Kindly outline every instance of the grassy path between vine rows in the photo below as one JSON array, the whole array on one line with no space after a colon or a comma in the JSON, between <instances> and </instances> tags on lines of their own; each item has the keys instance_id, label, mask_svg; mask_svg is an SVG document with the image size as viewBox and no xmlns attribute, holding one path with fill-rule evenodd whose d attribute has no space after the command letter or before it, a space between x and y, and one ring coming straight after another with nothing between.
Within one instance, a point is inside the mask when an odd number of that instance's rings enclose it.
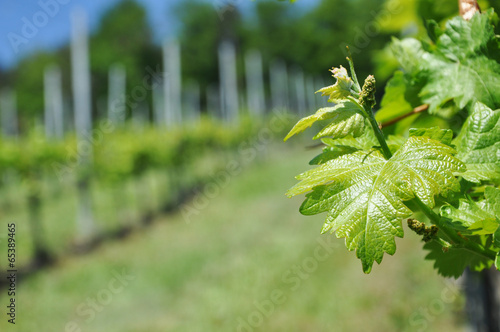
<instances>
[{"instance_id":1,"label":"grassy path between vine rows","mask_svg":"<svg viewBox=\"0 0 500 332\"><path fill-rule=\"evenodd\" d=\"M274 155L245 169L222 187L211 187L213 194L188 224L181 212L164 217L151 227L120 241L110 242L88 255L63 260L51 269L41 271L18 285L16 326L8 324L5 310L9 297L3 292L0 296L1 314L0 331L89 331L93 332L238 331L244 332L259 331L462 331L459 319L463 301L455 286L435 273L430 262L423 261L424 254L417 236L405 229L406 239L398 242L396 257L385 256L381 266L375 266L371 275L364 275L354 253L346 250L341 239L319 234L324 216L302 217L297 210L303 198L287 199L283 194L295 181L293 176L307 168L308 154L301 151L284 149L280 146Z\"/></svg>"}]
</instances>

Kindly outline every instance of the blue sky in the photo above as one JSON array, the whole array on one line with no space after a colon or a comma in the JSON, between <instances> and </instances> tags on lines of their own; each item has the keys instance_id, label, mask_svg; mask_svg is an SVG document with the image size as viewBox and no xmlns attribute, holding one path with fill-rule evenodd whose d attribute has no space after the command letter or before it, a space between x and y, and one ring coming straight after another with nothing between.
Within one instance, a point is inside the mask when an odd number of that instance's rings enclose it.
<instances>
[{"instance_id":1,"label":"blue sky","mask_svg":"<svg viewBox=\"0 0 500 332\"><path fill-rule=\"evenodd\" d=\"M6 0L0 0L0 67L4 68L9 67L16 63L17 59L24 57L37 49L51 49L59 47L68 42L70 31L70 17L72 10L76 7L81 7L87 12L90 28L95 29L102 14L120 0L24 0L20 1ZM173 27L175 23L166 18L170 8L180 0L159 1L155 0L138 0L148 8L149 19L154 28L155 33L159 35L167 35L173 32ZM57 3L57 8L53 5L46 7L53 16L39 14L45 12L40 3ZM29 30L26 21L32 23L36 30ZM30 37L19 41L13 34L22 37ZM23 26L25 29L23 35Z\"/></svg>"},{"instance_id":2,"label":"blue sky","mask_svg":"<svg viewBox=\"0 0 500 332\"><path fill-rule=\"evenodd\" d=\"M14 65L18 59L25 57L36 50L43 49L50 50L61 46L68 42L70 33L70 15L73 9L81 6L87 13L91 30L95 29L102 14L121 0L0 0L0 68L6 69ZM147 8L149 20L155 34L155 39L159 40L170 36L174 33L178 23L175 18L170 14L173 7L182 0L137 0ZM248 11L252 5L251 0L212 0L215 10L217 4L226 3L236 3L244 11ZM300 6L307 6L317 3L317 0L299 0Z\"/></svg>"}]
</instances>

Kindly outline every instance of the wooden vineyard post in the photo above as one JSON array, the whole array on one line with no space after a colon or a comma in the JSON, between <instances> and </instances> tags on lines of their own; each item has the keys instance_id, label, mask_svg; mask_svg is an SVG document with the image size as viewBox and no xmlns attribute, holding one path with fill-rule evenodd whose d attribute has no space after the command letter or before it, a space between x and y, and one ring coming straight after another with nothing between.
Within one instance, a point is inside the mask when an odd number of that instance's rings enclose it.
<instances>
[{"instance_id":1,"label":"wooden vineyard post","mask_svg":"<svg viewBox=\"0 0 500 332\"><path fill-rule=\"evenodd\" d=\"M71 65L72 75L73 105L77 144L78 163L80 167L78 174L77 185L78 197L77 230L79 239L87 239L91 237L94 231L94 224L92 208L92 201L89 170L92 164L92 155L93 151L92 132L91 97L89 62L88 53L87 27L86 16L82 10L78 9L72 13Z\"/></svg>"},{"instance_id":2,"label":"wooden vineyard post","mask_svg":"<svg viewBox=\"0 0 500 332\"><path fill-rule=\"evenodd\" d=\"M187 85L184 95L184 100L183 104L185 112L185 116L189 121L189 122L193 124L199 122L200 118L200 87L198 83L194 81L190 81Z\"/></svg>"},{"instance_id":3,"label":"wooden vineyard post","mask_svg":"<svg viewBox=\"0 0 500 332\"><path fill-rule=\"evenodd\" d=\"M113 125L117 126L122 125L125 120L126 116L125 102L126 84L126 72L124 67L119 64L115 64L110 67L108 77L108 119Z\"/></svg>"},{"instance_id":4,"label":"wooden vineyard post","mask_svg":"<svg viewBox=\"0 0 500 332\"><path fill-rule=\"evenodd\" d=\"M247 105L249 112L257 118L263 119L265 109L265 98L263 76L262 58L260 52L254 50L246 52L245 59L245 75L246 79L247 101Z\"/></svg>"},{"instance_id":5,"label":"wooden vineyard post","mask_svg":"<svg viewBox=\"0 0 500 332\"><path fill-rule=\"evenodd\" d=\"M163 44L164 92L163 97L164 103L165 119L167 127L171 127L179 124L182 122L181 103L181 92L182 94L181 85L181 64L180 45L175 41L170 41Z\"/></svg>"},{"instance_id":6,"label":"wooden vineyard post","mask_svg":"<svg viewBox=\"0 0 500 332\"><path fill-rule=\"evenodd\" d=\"M289 106L288 98L289 94L288 87L288 76L286 64L282 60L277 60L271 64L270 71L271 98L272 104L272 109L279 109L288 108Z\"/></svg>"},{"instance_id":7,"label":"wooden vineyard post","mask_svg":"<svg viewBox=\"0 0 500 332\"><path fill-rule=\"evenodd\" d=\"M160 128L165 126L166 124L164 106L165 105L164 98L164 86L162 81L161 83L154 86L152 92L153 117L153 120L155 127Z\"/></svg>"},{"instance_id":8,"label":"wooden vineyard post","mask_svg":"<svg viewBox=\"0 0 500 332\"><path fill-rule=\"evenodd\" d=\"M307 110L306 114L314 113L317 109L316 104L316 99L315 92L320 89L315 89L314 82L314 81L311 77L307 77L305 81L305 85L307 101Z\"/></svg>"},{"instance_id":9,"label":"wooden vineyard post","mask_svg":"<svg viewBox=\"0 0 500 332\"><path fill-rule=\"evenodd\" d=\"M236 53L234 45L232 43L225 41L219 47L219 62L220 84L220 90L221 108L223 116L223 119L229 123L238 123L239 119L239 108L238 89L236 67Z\"/></svg>"},{"instance_id":10,"label":"wooden vineyard post","mask_svg":"<svg viewBox=\"0 0 500 332\"><path fill-rule=\"evenodd\" d=\"M62 92L61 73L59 67L53 65L45 69L44 78L44 99L45 111L44 115L45 129L46 138L51 138L62 139L64 135L63 101Z\"/></svg>"},{"instance_id":11,"label":"wooden vineyard post","mask_svg":"<svg viewBox=\"0 0 500 332\"><path fill-rule=\"evenodd\" d=\"M16 96L15 92L9 89L5 89L0 92L0 119L2 132L3 136L17 137L19 132L19 127L17 113L16 100Z\"/></svg>"},{"instance_id":12,"label":"wooden vineyard post","mask_svg":"<svg viewBox=\"0 0 500 332\"><path fill-rule=\"evenodd\" d=\"M295 100L295 107L298 114L301 118L305 116L306 112L306 104L305 87L304 76L303 72L299 67L294 71L293 80Z\"/></svg>"}]
</instances>

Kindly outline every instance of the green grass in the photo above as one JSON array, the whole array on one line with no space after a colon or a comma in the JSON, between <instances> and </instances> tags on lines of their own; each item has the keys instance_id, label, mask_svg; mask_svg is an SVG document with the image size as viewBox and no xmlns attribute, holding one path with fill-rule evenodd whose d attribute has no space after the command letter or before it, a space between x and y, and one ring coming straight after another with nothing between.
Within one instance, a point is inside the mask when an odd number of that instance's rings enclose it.
<instances>
[{"instance_id":1,"label":"green grass","mask_svg":"<svg viewBox=\"0 0 500 332\"><path fill-rule=\"evenodd\" d=\"M446 281L435 273L430 262L422 261L425 254L416 235L406 230L407 238L398 241L398 251L394 257L386 255L381 265L375 267L370 275L364 275L355 254L346 250L341 239L319 234L324 216L304 217L297 212L302 198L287 199L283 193L295 182L294 176L305 169L310 153L278 147L275 154L249 166L218 190L188 223L181 212L164 217L151 227L120 241L108 242L91 254L63 260L53 268L39 272L18 285L18 313L16 327L9 325L2 308L0 331L90 331L94 332L239 331L462 331L459 316L463 300ZM124 271L134 278L117 290L113 287L114 273ZM104 297L96 309L91 309L85 301L110 294L113 298ZM9 298L2 290L0 303L3 309ZM329 255L324 246L334 249Z\"/></svg>"}]
</instances>

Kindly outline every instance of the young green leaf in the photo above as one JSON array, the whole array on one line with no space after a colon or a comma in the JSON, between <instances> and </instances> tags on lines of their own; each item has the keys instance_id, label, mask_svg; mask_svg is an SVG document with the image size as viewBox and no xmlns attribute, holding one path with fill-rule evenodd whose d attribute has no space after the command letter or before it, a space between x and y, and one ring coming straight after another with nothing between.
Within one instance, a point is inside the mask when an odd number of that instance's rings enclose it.
<instances>
[{"instance_id":1,"label":"young green leaf","mask_svg":"<svg viewBox=\"0 0 500 332\"><path fill-rule=\"evenodd\" d=\"M332 119L332 122L324 128L317 134L314 137L314 139L325 137L330 137L334 139L342 138L350 134L354 137L358 137L364 132L365 126L365 120L364 116L359 113L359 109L344 109L338 112L336 117Z\"/></svg>"},{"instance_id":2,"label":"young green leaf","mask_svg":"<svg viewBox=\"0 0 500 332\"><path fill-rule=\"evenodd\" d=\"M419 89L420 104L426 103L430 105L429 113L448 117L476 101L480 101L493 108L500 108L500 42L494 31L495 14L491 10L479 15L475 15L469 22L458 16L448 21L444 29L437 40L436 45L430 48L423 47L421 42L415 39L395 40L392 47L393 52L406 74L405 80ZM405 95L405 100L410 101L416 94Z\"/></svg>"},{"instance_id":3,"label":"young green leaf","mask_svg":"<svg viewBox=\"0 0 500 332\"><path fill-rule=\"evenodd\" d=\"M402 203L416 196L426 205L434 207L434 195L441 194L445 195L450 190L459 190L459 183L451 172L464 170L464 164L452 156L455 151L450 147L425 137L410 137L402 147L387 161L377 149L371 152L360 151L331 160L320 166L297 177L301 181L286 193L289 197L312 190L307 196L300 209L301 213L307 215L328 212L322 232L336 232L337 237L345 237L348 250L356 250L357 257L361 259L364 272L369 274L374 261L380 263L384 253L394 254L396 248L394 236L403 237L401 219L411 215L411 211Z\"/></svg>"},{"instance_id":4,"label":"young green leaf","mask_svg":"<svg viewBox=\"0 0 500 332\"><path fill-rule=\"evenodd\" d=\"M331 138L322 138L322 142L327 145L332 147L338 145L340 145L352 147L358 150L369 150L378 144L378 142L375 136L370 124L365 124L366 128L363 134L355 138L351 135L348 135L342 138L335 139Z\"/></svg>"},{"instance_id":5,"label":"young green leaf","mask_svg":"<svg viewBox=\"0 0 500 332\"><path fill-rule=\"evenodd\" d=\"M451 146L453 135L453 131L449 129L441 129L438 127L433 127L429 128L413 128L409 130L409 136L422 136L430 138L440 142L447 145Z\"/></svg>"},{"instance_id":6,"label":"young green leaf","mask_svg":"<svg viewBox=\"0 0 500 332\"><path fill-rule=\"evenodd\" d=\"M481 205L483 209L492 215L496 216L496 218L500 219L500 188L489 187L485 187L485 200L483 201Z\"/></svg>"},{"instance_id":7,"label":"young green leaf","mask_svg":"<svg viewBox=\"0 0 500 332\"><path fill-rule=\"evenodd\" d=\"M349 76L346 69L340 65L340 68L334 68L330 70L333 74L333 77L337 79L336 84L320 89L316 93L320 92L322 96L327 96L329 97L328 101L336 103L344 100L350 97L356 96L356 93L354 89L354 82Z\"/></svg>"},{"instance_id":8,"label":"young green leaf","mask_svg":"<svg viewBox=\"0 0 500 332\"><path fill-rule=\"evenodd\" d=\"M459 108L463 108L468 104L476 100L480 100L491 107L500 107L500 66L498 54L498 39L495 35L493 24L493 13L490 11L480 15L476 15L469 21L465 21L461 17L457 17L447 22L444 32L438 39L436 52L429 56L429 81L421 94L423 100L431 105L430 113L450 99L453 99Z\"/></svg>"},{"instance_id":9,"label":"young green leaf","mask_svg":"<svg viewBox=\"0 0 500 332\"><path fill-rule=\"evenodd\" d=\"M366 129L363 134L355 138L351 134L339 139L327 138L322 138L321 141L327 146L323 149L322 153L314 157L309 163L309 165L319 165L336 158L340 157L340 156L353 153L359 150L370 150L376 146L377 140L370 126L367 122L365 125L371 129Z\"/></svg>"},{"instance_id":10,"label":"young green leaf","mask_svg":"<svg viewBox=\"0 0 500 332\"><path fill-rule=\"evenodd\" d=\"M458 209L451 206L445 206L441 208L441 214L444 218L446 226L458 231L464 235L468 235L467 241L474 242L486 248L486 237L493 233L493 244L500 249L500 233L499 229L500 219L500 189L491 187L485 188L485 200L476 203L470 200L461 200ZM485 268L489 268L492 264L491 260L479 254L460 247L453 246L443 251L442 246L436 242L424 244L424 249L431 251L425 258L435 261L434 266L440 274L446 277L453 277L458 278L463 272L468 265L472 270L479 271ZM497 255L495 262L498 269L497 262L500 260Z\"/></svg>"},{"instance_id":11,"label":"young green leaf","mask_svg":"<svg viewBox=\"0 0 500 332\"><path fill-rule=\"evenodd\" d=\"M331 121L329 125L328 125L315 136L314 139L329 136L333 138L341 138L351 134L356 137L361 135L364 131L365 125L364 117L361 113L362 109L360 105L352 101L345 100L332 107L321 108L314 114L299 120L284 139L286 141L292 136L303 131L312 126L315 122L330 119Z\"/></svg>"},{"instance_id":12,"label":"young green leaf","mask_svg":"<svg viewBox=\"0 0 500 332\"><path fill-rule=\"evenodd\" d=\"M424 50L420 41L416 39L412 38L408 38L401 40L394 37L392 39L391 50L393 54L396 58L400 64L404 72L413 75L411 76L416 76L421 73L421 75L424 63L423 58L426 52Z\"/></svg>"},{"instance_id":13,"label":"young green leaf","mask_svg":"<svg viewBox=\"0 0 500 332\"><path fill-rule=\"evenodd\" d=\"M480 204L470 200L460 200L458 209L452 206L443 206L440 212L443 217L447 218L460 225L460 230L462 234L475 235L479 235L494 234L500 224L500 220L497 219L495 215L490 213L482 208Z\"/></svg>"},{"instance_id":14,"label":"young green leaf","mask_svg":"<svg viewBox=\"0 0 500 332\"><path fill-rule=\"evenodd\" d=\"M311 165L319 165L324 163L328 161L339 157L346 154L350 154L359 150L351 146L339 145L335 145L333 146L328 146L323 149L322 153L314 157L309 163Z\"/></svg>"},{"instance_id":15,"label":"young green leaf","mask_svg":"<svg viewBox=\"0 0 500 332\"><path fill-rule=\"evenodd\" d=\"M439 37L443 32L438 23L434 20L426 20L428 21L424 21L424 24L428 35L432 42L436 43Z\"/></svg>"},{"instance_id":16,"label":"young green leaf","mask_svg":"<svg viewBox=\"0 0 500 332\"><path fill-rule=\"evenodd\" d=\"M430 113L438 113L439 108L445 106L449 100L453 100L458 109L462 109L476 100L480 100L493 107L500 107L500 63L482 56L474 58L468 58L463 61L457 60L451 61L448 59L437 56L432 56L428 66L430 74L428 83L423 89L420 94L422 100L430 105L429 110Z\"/></svg>"},{"instance_id":17,"label":"young green leaf","mask_svg":"<svg viewBox=\"0 0 500 332\"><path fill-rule=\"evenodd\" d=\"M486 180L500 179L500 110L492 110L482 103L477 102L474 106L470 115L467 119L460 133L453 142L456 146L457 152L457 158L461 159L467 166L467 171L461 174L466 180L477 183Z\"/></svg>"},{"instance_id":18,"label":"young green leaf","mask_svg":"<svg viewBox=\"0 0 500 332\"><path fill-rule=\"evenodd\" d=\"M481 205L483 209L489 213L497 218L497 221L500 220L500 188L488 187L485 190L485 199ZM500 248L500 226L493 235L493 244L498 248Z\"/></svg>"}]
</instances>

